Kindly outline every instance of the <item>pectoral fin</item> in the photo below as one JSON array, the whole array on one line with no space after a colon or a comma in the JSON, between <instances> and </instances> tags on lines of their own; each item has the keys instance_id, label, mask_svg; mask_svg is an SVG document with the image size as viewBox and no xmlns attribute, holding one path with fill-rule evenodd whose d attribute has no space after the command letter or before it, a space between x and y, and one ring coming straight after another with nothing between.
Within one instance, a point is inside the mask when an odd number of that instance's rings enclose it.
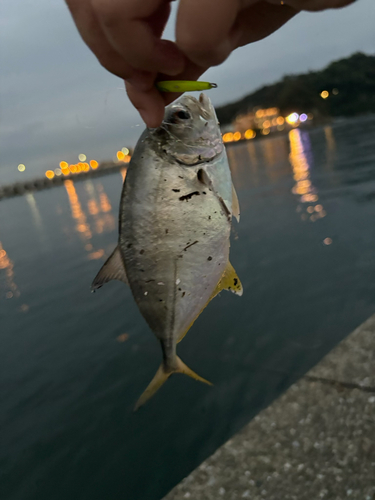
<instances>
[{"instance_id":1,"label":"pectoral fin","mask_svg":"<svg viewBox=\"0 0 375 500\"><path fill-rule=\"evenodd\" d=\"M104 264L96 276L91 286L92 292L99 288L104 284L112 280L117 280L122 281L127 284L129 284L120 252L119 246L117 246L111 255Z\"/></svg>"},{"instance_id":2,"label":"pectoral fin","mask_svg":"<svg viewBox=\"0 0 375 500\"><path fill-rule=\"evenodd\" d=\"M236 219L239 224L240 218L240 210L239 203L236 191L234 186L232 182L232 214Z\"/></svg>"},{"instance_id":3,"label":"pectoral fin","mask_svg":"<svg viewBox=\"0 0 375 500\"><path fill-rule=\"evenodd\" d=\"M215 179L211 179L209 174L202 167L197 173L198 180L213 191L217 197L224 211L229 217L233 215L239 223L240 212L238 199L237 194L233 185L231 189L232 193L232 203L231 207L228 199L229 193L220 192L219 186L215 186Z\"/></svg>"}]
</instances>

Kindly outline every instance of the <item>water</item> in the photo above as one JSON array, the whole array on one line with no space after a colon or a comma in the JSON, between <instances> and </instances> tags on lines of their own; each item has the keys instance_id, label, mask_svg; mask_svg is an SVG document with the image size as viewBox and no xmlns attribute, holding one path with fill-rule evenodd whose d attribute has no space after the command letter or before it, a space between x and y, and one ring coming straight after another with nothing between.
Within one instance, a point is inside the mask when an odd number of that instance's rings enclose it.
<instances>
[{"instance_id":1,"label":"water","mask_svg":"<svg viewBox=\"0 0 375 500\"><path fill-rule=\"evenodd\" d=\"M118 281L109 284L92 296L88 285L117 242L117 211L122 181L120 174L74 184L0 202L0 324L1 436L0 457L2 500L64 500L159 499L181 479L326 354L338 342L375 311L375 118L371 116L309 131L294 131L291 135L239 144L228 150L241 207L241 224L234 224L231 259L245 288L242 299L225 292L210 303L177 350L187 365L216 384L211 388L183 376L173 376L153 399L137 413L132 412L133 405L155 373L161 359L161 349L137 309L128 288Z\"/></svg>"}]
</instances>

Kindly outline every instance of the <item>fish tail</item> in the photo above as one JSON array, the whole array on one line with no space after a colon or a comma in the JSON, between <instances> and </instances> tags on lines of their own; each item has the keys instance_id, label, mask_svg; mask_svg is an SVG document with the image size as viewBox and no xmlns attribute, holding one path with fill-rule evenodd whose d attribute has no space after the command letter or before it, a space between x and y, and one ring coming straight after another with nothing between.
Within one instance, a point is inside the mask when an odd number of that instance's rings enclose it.
<instances>
[{"instance_id":1,"label":"fish tail","mask_svg":"<svg viewBox=\"0 0 375 500\"><path fill-rule=\"evenodd\" d=\"M189 376L195 380L200 381L209 385L213 385L212 383L201 377L193 371L176 355L176 362L174 368L167 368L163 362L160 366L154 377L141 396L138 400L135 406L134 411L138 410L141 406L145 404L158 390L173 373L182 373Z\"/></svg>"}]
</instances>

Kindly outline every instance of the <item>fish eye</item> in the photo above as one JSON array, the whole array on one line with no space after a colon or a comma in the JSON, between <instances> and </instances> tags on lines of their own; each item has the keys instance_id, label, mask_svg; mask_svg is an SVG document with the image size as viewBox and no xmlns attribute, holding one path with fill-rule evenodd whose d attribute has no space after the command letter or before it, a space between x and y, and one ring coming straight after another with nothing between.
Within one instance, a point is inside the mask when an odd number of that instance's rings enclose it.
<instances>
[{"instance_id":1,"label":"fish eye","mask_svg":"<svg viewBox=\"0 0 375 500\"><path fill-rule=\"evenodd\" d=\"M175 115L176 117L183 120L187 120L187 119L191 118L191 117L190 113L184 110L180 110L175 113Z\"/></svg>"}]
</instances>

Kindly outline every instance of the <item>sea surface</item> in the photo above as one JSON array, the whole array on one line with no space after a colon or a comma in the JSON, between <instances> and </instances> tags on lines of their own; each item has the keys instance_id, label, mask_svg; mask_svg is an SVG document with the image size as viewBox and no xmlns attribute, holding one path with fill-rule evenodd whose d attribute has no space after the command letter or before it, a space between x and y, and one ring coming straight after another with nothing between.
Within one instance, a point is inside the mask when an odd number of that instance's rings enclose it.
<instances>
[{"instance_id":1,"label":"sea surface","mask_svg":"<svg viewBox=\"0 0 375 500\"><path fill-rule=\"evenodd\" d=\"M290 386L358 325L375 312L375 116L304 130L295 129L288 134L240 143L227 148L241 207L241 224L233 223L231 260L245 288L241 298L224 291L209 304L178 348L178 353L189 367L215 384L212 388L181 375L173 376L147 405L134 414L133 405L155 373L161 361L161 348L138 311L129 288L120 282L111 282L96 293L89 293L92 279L116 245L118 207L124 172L82 182L67 181L64 186L0 202L0 499L5 500L159 500L206 457Z\"/></svg>"}]
</instances>

